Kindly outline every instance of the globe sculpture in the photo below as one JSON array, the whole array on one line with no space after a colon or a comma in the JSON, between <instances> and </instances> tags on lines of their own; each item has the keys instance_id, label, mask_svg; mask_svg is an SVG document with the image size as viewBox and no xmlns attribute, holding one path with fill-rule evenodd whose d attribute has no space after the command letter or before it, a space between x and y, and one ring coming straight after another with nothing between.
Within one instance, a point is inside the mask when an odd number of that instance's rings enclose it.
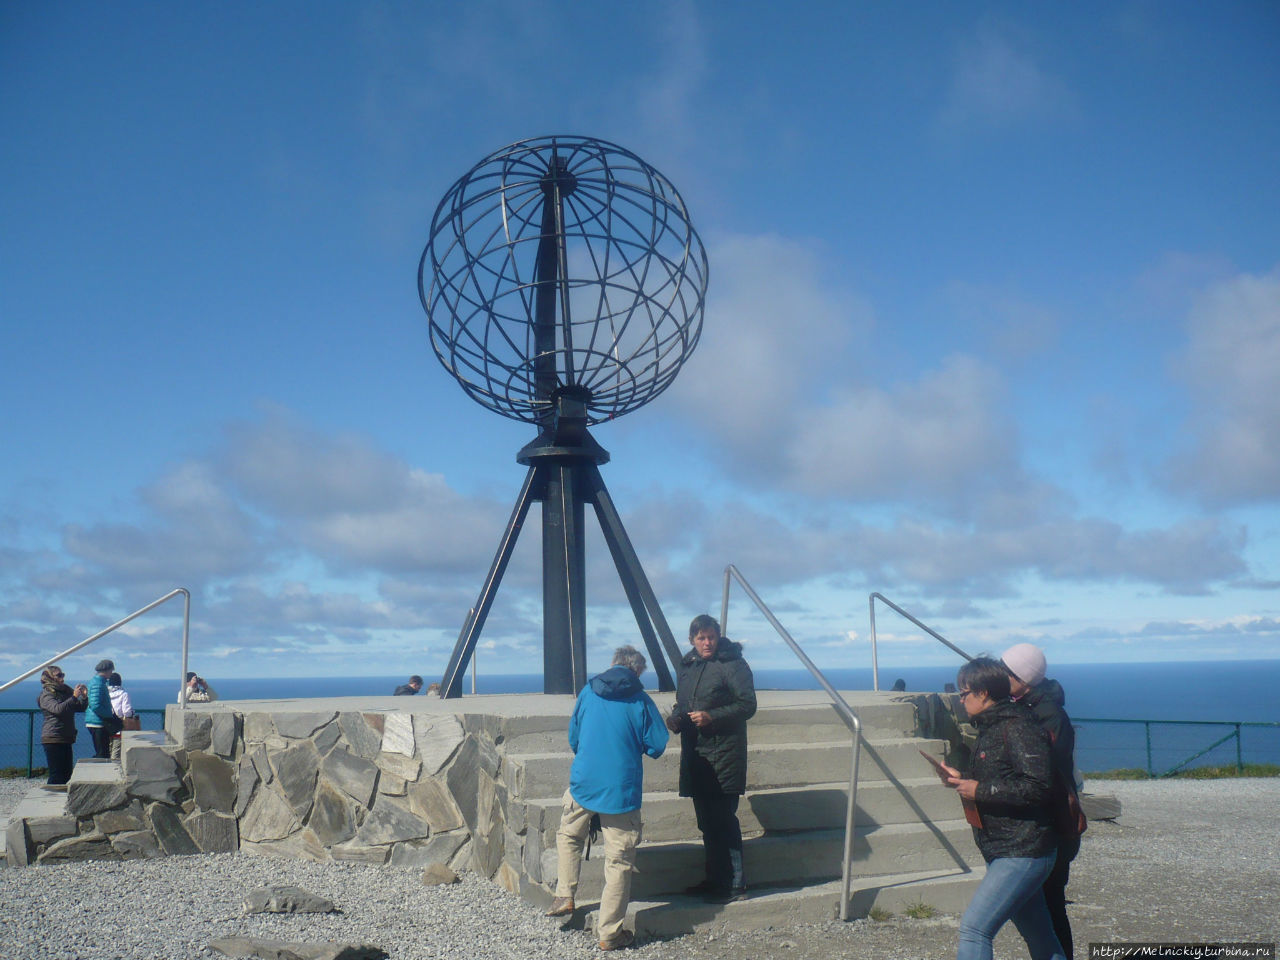
<instances>
[{"instance_id":1,"label":"globe sculpture","mask_svg":"<svg viewBox=\"0 0 1280 960\"><path fill-rule=\"evenodd\" d=\"M642 407L668 387L699 342L708 276L707 258L681 197L669 180L631 151L597 138L554 136L516 142L484 158L453 184L437 207L419 267L419 290L436 356L472 399L498 414L535 425L538 435L516 455L529 470L477 603L467 617L440 685L446 697L461 696L461 682L531 503L541 502L543 535L544 685L546 693L576 693L586 682L584 505L592 504L663 690L674 687L662 650L675 662L681 655L597 468L610 458L586 428Z\"/></svg>"}]
</instances>

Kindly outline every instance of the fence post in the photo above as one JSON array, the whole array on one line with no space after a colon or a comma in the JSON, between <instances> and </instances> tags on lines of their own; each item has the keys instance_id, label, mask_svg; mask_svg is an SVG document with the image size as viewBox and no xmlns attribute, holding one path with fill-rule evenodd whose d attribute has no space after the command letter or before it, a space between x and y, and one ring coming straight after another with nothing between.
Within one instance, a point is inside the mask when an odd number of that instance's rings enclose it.
<instances>
[{"instance_id":1,"label":"fence post","mask_svg":"<svg viewBox=\"0 0 1280 960\"><path fill-rule=\"evenodd\" d=\"M34 749L33 745L34 735L34 720L35 716L34 712L28 712L27 761L27 779L33 778L33 757Z\"/></svg>"},{"instance_id":2,"label":"fence post","mask_svg":"<svg viewBox=\"0 0 1280 960\"><path fill-rule=\"evenodd\" d=\"M1237 764L1237 773L1243 773L1242 750L1241 728L1240 723L1235 723L1235 729Z\"/></svg>"},{"instance_id":3,"label":"fence post","mask_svg":"<svg viewBox=\"0 0 1280 960\"><path fill-rule=\"evenodd\" d=\"M1152 755L1151 732L1149 721L1144 721L1144 725L1146 737L1147 770L1149 777L1154 777L1154 773Z\"/></svg>"}]
</instances>

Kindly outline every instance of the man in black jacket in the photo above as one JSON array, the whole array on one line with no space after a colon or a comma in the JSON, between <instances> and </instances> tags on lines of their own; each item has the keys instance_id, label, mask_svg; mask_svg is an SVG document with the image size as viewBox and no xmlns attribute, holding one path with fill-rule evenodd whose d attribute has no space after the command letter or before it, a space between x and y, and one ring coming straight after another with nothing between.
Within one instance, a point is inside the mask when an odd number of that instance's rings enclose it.
<instances>
[{"instance_id":1,"label":"man in black jacket","mask_svg":"<svg viewBox=\"0 0 1280 960\"><path fill-rule=\"evenodd\" d=\"M1075 792L1074 729L1064 708L1065 694L1058 681L1045 678L1047 662L1041 649L1027 642L1011 646L1001 657L1001 662L1009 673L1012 698L1030 709L1041 726L1051 737L1056 790ZM1069 879L1070 865L1079 852L1081 841L1079 834L1059 832L1056 864L1045 881L1043 888L1046 904L1057 936L1068 958L1073 957L1073 940L1066 908L1066 889Z\"/></svg>"},{"instance_id":2,"label":"man in black jacket","mask_svg":"<svg viewBox=\"0 0 1280 960\"><path fill-rule=\"evenodd\" d=\"M746 898L741 828L736 815L739 799L746 789L747 751L746 721L757 711L752 671L742 656L741 645L721 635L718 621L706 614L693 618L689 633L692 648L679 665L675 706L666 723L671 731L681 733L680 795L692 798L704 845L705 878L687 891L723 903Z\"/></svg>"}]
</instances>

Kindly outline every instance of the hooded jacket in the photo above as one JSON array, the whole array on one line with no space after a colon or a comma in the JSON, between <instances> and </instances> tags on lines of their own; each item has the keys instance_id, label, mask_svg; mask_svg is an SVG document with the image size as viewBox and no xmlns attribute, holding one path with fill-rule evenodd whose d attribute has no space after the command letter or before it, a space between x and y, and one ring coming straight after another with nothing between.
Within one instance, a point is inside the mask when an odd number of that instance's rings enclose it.
<instances>
[{"instance_id":1,"label":"hooded jacket","mask_svg":"<svg viewBox=\"0 0 1280 960\"><path fill-rule=\"evenodd\" d=\"M1057 836L1052 825L1052 804L1051 789L1053 774L1050 739L1026 705L1007 700L994 703L972 719L978 732L967 777L978 781L975 798L984 827L974 829L975 841L987 862L999 857L1040 858L1057 850Z\"/></svg>"},{"instance_id":2,"label":"hooded jacket","mask_svg":"<svg viewBox=\"0 0 1280 960\"><path fill-rule=\"evenodd\" d=\"M72 687L63 683L55 685L43 685L37 702L44 715L41 736L41 743L75 743L77 736L75 713L85 711L88 700L74 696Z\"/></svg>"},{"instance_id":3,"label":"hooded jacket","mask_svg":"<svg viewBox=\"0 0 1280 960\"><path fill-rule=\"evenodd\" d=\"M746 722L755 714L757 706L752 671L742 656L742 645L722 636L711 658L704 660L692 649L681 661L678 672L676 710L681 717L680 728L682 743L679 790L681 796L693 796L696 764L709 764L723 793L739 795L746 792L747 740ZM685 716L693 711L706 711L713 720L707 727L699 728Z\"/></svg>"},{"instance_id":4,"label":"hooded jacket","mask_svg":"<svg viewBox=\"0 0 1280 960\"><path fill-rule=\"evenodd\" d=\"M1079 825L1073 815L1071 798L1075 796L1078 809L1078 786L1074 758L1074 729L1064 708L1066 695L1057 680L1044 679L1017 700L1028 707L1039 724L1050 736L1054 764L1053 793L1054 820L1061 838L1061 846L1065 849L1068 860L1074 859L1079 850Z\"/></svg>"},{"instance_id":5,"label":"hooded jacket","mask_svg":"<svg viewBox=\"0 0 1280 960\"><path fill-rule=\"evenodd\" d=\"M658 708L644 691L639 679L631 669L618 665L591 679L579 694L571 719L568 734L569 744L575 755L570 772L569 793L581 807L594 813L619 814L640 809L643 790L642 756L661 757L670 738Z\"/></svg>"}]
</instances>

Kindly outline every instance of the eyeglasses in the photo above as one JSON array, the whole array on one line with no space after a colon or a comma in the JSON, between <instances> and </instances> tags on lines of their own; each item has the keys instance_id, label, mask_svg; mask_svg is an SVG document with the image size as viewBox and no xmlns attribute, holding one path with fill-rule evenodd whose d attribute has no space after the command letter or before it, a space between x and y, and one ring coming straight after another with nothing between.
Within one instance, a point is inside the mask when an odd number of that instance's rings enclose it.
<instances>
[{"instance_id":1,"label":"eyeglasses","mask_svg":"<svg viewBox=\"0 0 1280 960\"><path fill-rule=\"evenodd\" d=\"M958 695L960 700L962 701L969 696L975 695L971 689L964 689L958 691Z\"/></svg>"}]
</instances>

